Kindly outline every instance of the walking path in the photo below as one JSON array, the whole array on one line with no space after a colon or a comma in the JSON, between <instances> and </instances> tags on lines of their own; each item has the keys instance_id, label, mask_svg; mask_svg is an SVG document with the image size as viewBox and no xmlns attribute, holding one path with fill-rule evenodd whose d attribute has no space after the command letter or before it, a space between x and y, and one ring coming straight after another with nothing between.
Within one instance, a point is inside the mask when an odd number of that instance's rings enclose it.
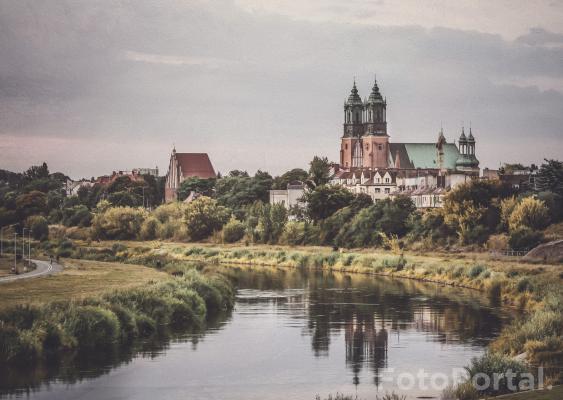
<instances>
[{"instance_id":1,"label":"walking path","mask_svg":"<svg viewBox=\"0 0 563 400\"><path fill-rule=\"evenodd\" d=\"M16 281L21 279L34 278L43 276L47 276L62 271L63 267L55 262L49 263L49 261L35 260L31 260L38 267L34 270L16 275L12 275L0 278L0 284L10 282Z\"/></svg>"}]
</instances>

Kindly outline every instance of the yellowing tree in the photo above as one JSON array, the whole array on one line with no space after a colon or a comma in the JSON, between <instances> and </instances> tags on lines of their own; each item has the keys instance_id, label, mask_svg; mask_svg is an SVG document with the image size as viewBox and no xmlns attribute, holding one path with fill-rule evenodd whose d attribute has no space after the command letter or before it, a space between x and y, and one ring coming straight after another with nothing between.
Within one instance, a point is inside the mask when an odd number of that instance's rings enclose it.
<instances>
[{"instance_id":1,"label":"yellowing tree","mask_svg":"<svg viewBox=\"0 0 563 400\"><path fill-rule=\"evenodd\" d=\"M219 231L229 219L230 215L229 210L225 207L218 205L217 201L208 197L202 196L191 202L186 207L184 215L184 221L187 227L187 233L190 240L195 241L201 240L210 236L215 231Z\"/></svg>"},{"instance_id":2,"label":"yellowing tree","mask_svg":"<svg viewBox=\"0 0 563 400\"><path fill-rule=\"evenodd\" d=\"M549 223L549 217L548 210L543 201L531 197L527 197L522 200L514 209L509 218L509 226L512 231L521 227L527 227L536 230L545 228Z\"/></svg>"}]
</instances>

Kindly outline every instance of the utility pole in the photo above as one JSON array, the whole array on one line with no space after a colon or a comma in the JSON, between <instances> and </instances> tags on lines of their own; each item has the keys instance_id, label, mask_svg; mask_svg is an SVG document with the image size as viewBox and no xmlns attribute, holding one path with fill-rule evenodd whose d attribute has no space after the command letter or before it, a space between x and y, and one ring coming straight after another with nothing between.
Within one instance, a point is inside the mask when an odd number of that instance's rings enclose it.
<instances>
[{"instance_id":1,"label":"utility pole","mask_svg":"<svg viewBox=\"0 0 563 400\"><path fill-rule=\"evenodd\" d=\"M24 268L24 272L28 271L25 263L25 233L26 229L25 226L22 230L22 263Z\"/></svg>"},{"instance_id":2,"label":"utility pole","mask_svg":"<svg viewBox=\"0 0 563 400\"><path fill-rule=\"evenodd\" d=\"M18 233L14 232L14 267L13 269L16 274L17 274L17 234Z\"/></svg>"},{"instance_id":3,"label":"utility pole","mask_svg":"<svg viewBox=\"0 0 563 400\"><path fill-rule=\"evenodd\" d=\"M6 227L1 227L0 230L0 256L3 256L3 232Z\"/></svg>"},{"instance_id":4,"label":"utility pole","mask_svg":"<svg viewBox=\"0 0 563 400\"><path fill-rule=\"evenodd\" d=\"M29 233L28 250L28 265L31 265L31 237L32 231L33 230L29 229Z\"/></svg>"}]
</instances>

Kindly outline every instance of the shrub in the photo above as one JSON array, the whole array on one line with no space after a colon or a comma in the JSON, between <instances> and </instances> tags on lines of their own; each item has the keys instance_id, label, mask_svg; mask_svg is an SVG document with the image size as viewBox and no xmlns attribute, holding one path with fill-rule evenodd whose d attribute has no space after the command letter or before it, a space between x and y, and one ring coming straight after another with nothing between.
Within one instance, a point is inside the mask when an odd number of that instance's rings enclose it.
<instances>
[{"instance_id":1,"label":"shrub","mask_svg":"<svg viewBox=\"0 0 563 400\"><path fill-rule=\"evenodd\" d=\"M147 315L142 313L138 313L135 317L136 326L138 332L141 337L146 337L150 336L157 331L157 325L155 320Z\"/></svg>"},{"instance_id":2,"label":"shrub","mask_svg":"<svg viewBox=\"0 0 563 400\"><path fill-rule=\"evenodd\" d=\"M123 240L135 239L147 215L146 210L128 207L113 207L95 216L92 223L92 233L93 237L98 239Z\"/></svg>"},{"instance_id":3,"label":"shrub","mask_svg":"<svg viewBox=\"0 0 563 400\"><path fill-rule=\"evenodd\" d=\"M151 216L146 219L142 224L140 234L140 238L144 240L153 240L157 238L161 228L160 223L156 218Z\"/></svg>"},{"instance_id":4,"label":"shrub","mask_svg":"<svg viewBox=\"0 0 563 400\"><path fill-rule=\"evenodd\" d=\"M14 361L18 363L25 363L36 358L41 349L40 343L32 332L28 330L21 330L9 325L0 325L0 360L7 361Z\"/></svg>"},{"instance_id":5,"label":"shrub","mask_svg":"<svg viewBox=\"0 0 563 400\"><path fill-rule=\"evenodd\" d=\"M542 242L544 238L542 233L538 231L534 231L526 227L521 227L512 231L510 235L509 242L510 247L514 250L529 250L537 246Z\"/></svg>"},{"instance_id":6,"label":"shrub","mask_svg":"<svg viewBox=\"0 0 563 400\"><path fill-rule=\"evenodd\" d=\"M467 276L472 279L474 279L481 275L486 269L487 268L481 265L473 265L475 266L471 267L467 273Z\"/></svg>"},{"instance_id":7,"label":"shrub","mask_svg":"<svg viewBox=\"0 0 563 400\"><path fill-rule=\"evenodd\" d=\"M66 321L67 326L72 335L77 339L79 345L83 347L94 347L106 345L116 341L119 338L120 328L119 320L114 313L99 306L80 306L75 308L68 321Z\"/></svg>"},{"instance_id":8,"label":"shrub","mask_svg":"<svg viewBox=\"0 0 563 400\"><path fill-rule=\"evenodd\" d=\"M114 304L109 308L116 316L119 321L120 331L120 338L123 340L128 340L138 336L139 332L135 315L132 311L118 304Z\"/></svg>"},{"instance_id":9,"label":"shrub","mask_svg":"<svg viewBox=\"0 0 563 400\"><path fill-rule=\"evenodd\" d=\"M245 233L245 225L233 217L232 217L223 228L222 234L222 238L224 242L231 243L237 242L242 239Z\"/></svg>"},{"instance_id":10,"label":"shrub","mask_svg":"<svg viewBox=\"0 0 563 400\"><path fill-rule=\"evenodd\" d=\"M36 215L28 217L26 222L26 226L32 230L32 235L34 239L42 241L47 240L49 235L49 226L46 217Z\"/></svg>"},{"instance_id":11,"label":"shrub","mask_svg":"<svg viewBox=\"0 0 563 400\"><path fill-rule=\"evenodd\" d=\"M533 230L539 230L545 228L549 223L549 217L548 210L543 201L531 197L527 197L522 200L514 209L509 218L509 225L511 230L523 227L529 228Z\"/></svg>"},{"instance_id":12,"label":"shrub","mask_svg":"<svg viewBox=\"0 0 563 400\"><path fill-rule=\"evenodd\" d=\"M222 206L218 205L217 201L208 197L202 196L191 202L187 206L184 215L184 222L187 228L187 233L190 240L194 241L198 241L208 237L215 231L220 230L229 218L229 213L228 209Z\"/></svg>"},{"instance_id":13,"label":"shrub","mask_svg":"<svg viewBox=\"0 0 563 400\"><path fill-rule=\"evenodd\" d=\"M488 387L477 391L482 395L497 395L510 392L509 385L511 384L517 387L519 383L523 378L522 374L528 373L527 368L521 363L506 356L492 353L487 353L478 358L473 358L470 365L466 369L473 383L479 385L484 385L483 377L478 374L483 374L489 377L491 383ZM509 382L506 374L509 370L515 375L511 382ZM498 374L498 388L493 387L494 378L494 374Z\"/></svg>"},{"instance_id":14,"label":"shrub","mask_svg":"<svg viewBox=\"0 0 563 400\"><path fill-rule=\"evenodd\" d=\"M533 289L533 287L531 283L528 278L522 278L518 281L517 286L517 291L521 293L526 292L531 292Z\"/></svg>"}]
</instances>

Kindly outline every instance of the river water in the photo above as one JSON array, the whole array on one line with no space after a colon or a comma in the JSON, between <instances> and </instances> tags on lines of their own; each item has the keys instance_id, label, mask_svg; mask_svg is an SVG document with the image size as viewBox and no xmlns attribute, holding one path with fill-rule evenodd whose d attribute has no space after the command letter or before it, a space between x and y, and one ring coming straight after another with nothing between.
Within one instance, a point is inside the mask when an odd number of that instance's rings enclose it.
<instances>
[{"instance_id":1,"label":"river water","mask_svg":"<svg viewBox=\"0 0 563 400\"><path fill-rule=\"evenodd\" d=\"M254 267L220 267L238 286L238 295L234 311L211 320L203 332L166 334L128 348L100 349L95 353L54 361L41 365L21 367L17 370L0 368L0 392L3 398L111 400L126 399L208 399L227 400L314 399L318 394L322 399L338 392L369 400L392 391L411 397L438 397L445 380L469 362L472 357L480 355L510 317L479 292L410 280L326 272Z\"/></svg>"}]
</instances>

